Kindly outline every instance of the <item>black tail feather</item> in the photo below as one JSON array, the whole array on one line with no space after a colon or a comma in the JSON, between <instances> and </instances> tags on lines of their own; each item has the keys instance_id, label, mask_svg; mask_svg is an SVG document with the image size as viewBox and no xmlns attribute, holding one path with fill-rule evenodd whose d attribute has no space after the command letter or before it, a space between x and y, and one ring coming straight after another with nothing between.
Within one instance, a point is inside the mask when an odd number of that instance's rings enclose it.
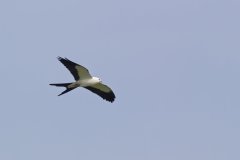
<instances>
[{"instance_id":1,"label":"black tail feather","mask_svg":"<svg viewBox=\"0 0 240 160\"><path fill-rule=\"evenodd\" d=\"M57 96L60 96L76 88L68 88L60 94Z\"/></svg>"},{"instance_id":2,"label":"black tail feather","mask_svg":"<svg viewBox=\"0 0 240 160\"><path fill-rule=\"evenodd\" d=\"M58 83L56 84L48 84L50 85L60 87L65 87L68 88L66 87L72 83Z\"/></svg>"},{"instance_id":3,"label":"black tail feather","mask_svg":"<svg viewBox=\"0 0 240 160\"><path fill-rule=\"evenodd\" d=\"M50 85L60 87L66 87L66 90L64 91L60 94L57 96L60 96L76 88L68 88L68 86L72 83L58 83L56 84L48 84Z\"/></svg>"}]
</instances>

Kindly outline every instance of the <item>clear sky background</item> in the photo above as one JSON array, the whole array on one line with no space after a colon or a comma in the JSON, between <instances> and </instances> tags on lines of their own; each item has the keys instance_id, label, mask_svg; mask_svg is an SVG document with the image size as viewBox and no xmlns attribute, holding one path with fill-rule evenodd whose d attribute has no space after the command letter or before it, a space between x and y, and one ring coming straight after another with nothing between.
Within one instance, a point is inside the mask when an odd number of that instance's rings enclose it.
<instances>
[{"instance_id":1,"label":"clear sky background","mask_svg":"<svg viewBox=\"0 0 240 160\"><path fill-rule=\"evenodd\" d=\"M37 1L29 0L9 0L0 2L0 52L1 56L0 71L1 75L0 126L0 160L140 160L240 160L240 135L240 28L240 1L236 0L125 0L118 1L104 0L41 0ZM73 78L70 73L56 58L58 56L66 57L87 67L92 75L100 77L103 81L113 89L117 97L115 103L110 103L85 89L80 88L60 97L56 96L65 89L47 85L54 82L72 82Z\"/></svg>"}]
</instances>

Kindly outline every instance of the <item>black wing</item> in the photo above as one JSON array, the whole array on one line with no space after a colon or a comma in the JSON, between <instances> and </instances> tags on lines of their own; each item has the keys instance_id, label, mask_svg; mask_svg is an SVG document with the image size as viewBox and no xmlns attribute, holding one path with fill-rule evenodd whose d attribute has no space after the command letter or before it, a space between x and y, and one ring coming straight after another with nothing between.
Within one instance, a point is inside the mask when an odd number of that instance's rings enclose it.
<instances>
[{"instance_id":1,"label":"black wing","mask_svg":"<svg viewBox=\"0 0 240 160\"><path fill-rule=\"evenodd\" d=\"M66 58L58 57L58 59L71 73L76 81L82 78L91 78L91 76L88 70L89 69L87 69L84 67L78 64L73 62Z\"/></svg>"},{"instance_id":2,"label":"black wing","mask_svg":"<svg viewBox=\"0 0 240 160\"><path fill-rule=\"evenodd\" d=\"M115 98L115 95L111 89L111 88L108 87L108 86L101 84L103 83L99 83L97 84L92 86L84 87L85 88L98 95L104 99L110 102L113 102Z\"/></svg>"}]
</instances>

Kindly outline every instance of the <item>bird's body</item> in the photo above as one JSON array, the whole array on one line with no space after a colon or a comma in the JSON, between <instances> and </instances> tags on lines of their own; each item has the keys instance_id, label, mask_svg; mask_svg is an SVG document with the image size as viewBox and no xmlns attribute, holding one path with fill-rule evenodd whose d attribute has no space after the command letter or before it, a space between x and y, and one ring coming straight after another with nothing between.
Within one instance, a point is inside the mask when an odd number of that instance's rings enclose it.
<instances>
[{"instance_id":1,"label":"bird's body","mask_svg":"<svg viewBox=\"0 0 240 160\"><path fill-rule=\"evenodd\" d=\"M69 88L84 87L86 87L94 85L101 82L99 78L95 77L90 78L92 79L81 79L75 82L71 83L68 87Z\"/></svg>"},{"instance_id":2,"label":"bird's body","mask_svg":"<svg viewBox=\"0 0 240 160\"><path fill-rule=\"evenodd\" d=\"M87 69L84 67L71 61L66 58L65 59L60 57L58 57L59 61L71 72L76 81L71 83L63 83L49 84L51 85L61 87L66 87L66 90L62 92L59 96L68 92L78 87L83 87L98 95L104 99L108 101L113 102L115 98L115 96L112 90L107 86L103 84L102 83L101 79L97 77L92 77Z\"/></svg>"}]
</instances>

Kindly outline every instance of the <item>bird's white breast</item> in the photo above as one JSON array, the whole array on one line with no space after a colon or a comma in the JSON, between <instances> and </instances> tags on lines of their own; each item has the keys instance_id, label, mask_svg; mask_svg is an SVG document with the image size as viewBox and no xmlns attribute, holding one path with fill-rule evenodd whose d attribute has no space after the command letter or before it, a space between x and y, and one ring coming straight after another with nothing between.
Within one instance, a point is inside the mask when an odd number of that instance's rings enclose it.
<instances>
[{"instance_id":1,"label":"bird's white breast","mask_svg":"<svg viewBox=\"0 0 240 160\"><path fill-rule=\"evenodd\" d=\"M92 77L94 78L82 80L81 79L78 83L81 85L79 86L85 87L94 85L100 82L98 78Z\"/></svg>"},{"instance_id":2,"label":"bird's white breast","mask_svg":"<svg viewBox=\"0 0 240 160\"><path fill-rule=\"evenodd\" d=\"M96 84L99 83L100 83L100 82L99 78L95 77L90 78L92 79L82 79L75 82L69 85L68 88L83 87L91 86Z\"/></svg>"}]
</instances>

